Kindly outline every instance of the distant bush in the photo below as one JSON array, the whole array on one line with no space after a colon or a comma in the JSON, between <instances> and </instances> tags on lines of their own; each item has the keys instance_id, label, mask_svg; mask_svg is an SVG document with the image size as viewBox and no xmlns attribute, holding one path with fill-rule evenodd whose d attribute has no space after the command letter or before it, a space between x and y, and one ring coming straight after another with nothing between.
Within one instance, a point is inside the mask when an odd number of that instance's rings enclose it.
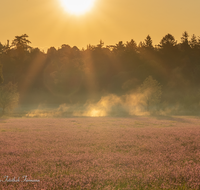
<instances>
[{"instance_id":1,"label":"distant bush","mask_svg":"<svg viewBox=\"0 0 200 190\"><path fill-rule=\"evenodd\" d=\"M17 85L12 83L13 82L10 82L4 85L0 86L0 106L2 109L2 114L4 114L6 110L9 111L13 109L17 104L19 99L19 94L17 90Z\"/></svg>"}]
</instances>

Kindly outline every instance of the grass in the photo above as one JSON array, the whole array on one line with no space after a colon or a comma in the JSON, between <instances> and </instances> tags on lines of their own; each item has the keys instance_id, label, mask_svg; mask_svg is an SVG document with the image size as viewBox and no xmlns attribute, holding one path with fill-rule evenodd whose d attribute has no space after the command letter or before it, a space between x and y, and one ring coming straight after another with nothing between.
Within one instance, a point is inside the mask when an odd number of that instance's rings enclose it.
<instances>
[{"instance_id":1,"label":"grass","mask_svg":"<svg viewBox=\"0 0 200 190\"><path fill-rule=\"evenodd\" d=\"M0 122L0 164L1 168L0 173L0 180L4 180L5 174L11 178L18 178L22 179L22 175L27 175L28 179L35 179L41 181L38 183L26 183L20 182L12 183L0 182L0 189L200 189L200 119L195 117L173 117L169 118L137 117L131 117L127 118L9 118L4 119L5 122Z\"/></svg>"}]
</instances>

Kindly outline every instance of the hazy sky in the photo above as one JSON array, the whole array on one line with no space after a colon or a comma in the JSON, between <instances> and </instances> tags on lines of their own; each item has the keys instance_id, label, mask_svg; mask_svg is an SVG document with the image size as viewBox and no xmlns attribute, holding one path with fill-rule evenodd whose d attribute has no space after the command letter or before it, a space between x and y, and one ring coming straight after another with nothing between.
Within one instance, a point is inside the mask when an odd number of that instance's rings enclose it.
<instances>
[{"instance_id":1,"label":"hazy sky","mask_svg":"<svg viewBox=\"0 0 200 190\"><path fill-rule=\"evenodd\" d=\"M33 47L38 47L42 49L46 49L52 46L58 48L63 44L67 44L71 46L76 46L80 48L86 48L87 44L97 45L101 38L106 45L112 45L117 43L120 41L129 41L133 39L138 43L144 40L148 34L152 37L154 44L158 44L163 36L170 32L179 41L181 36L184 31L188 31L191 37L193 33L199 36L200 34L200 27L199 23L200 13L200 0L125 0L96 0L95 4L92 10L83 16L73 16L67 13L61 5L60 0L0 0L0 19L1 23L0 38L0 42L5 44L8 38L11 42L16 35L28 34L28 35Z\"/></svg>"}]
</instances>

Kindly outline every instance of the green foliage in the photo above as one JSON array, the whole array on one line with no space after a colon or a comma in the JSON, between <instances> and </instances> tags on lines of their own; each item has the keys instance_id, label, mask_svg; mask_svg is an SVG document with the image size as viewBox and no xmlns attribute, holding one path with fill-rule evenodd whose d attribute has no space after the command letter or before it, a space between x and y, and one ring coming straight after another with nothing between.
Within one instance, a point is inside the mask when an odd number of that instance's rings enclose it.
<instances>
[{"instance_id":1,"label":"green foliage","mask_svg":"<svg viewBox=\"0 0 200 190\"><path fill-rule=\"evenodd\" d=\"M12 83L13 82L10 82L4 85L0 86L0 106L3 110L2 111L3 115L5 112L5 110L11 110L17 105L19 98L19 93L17 91L17 85Z\"/></svg>"},{"instance_id":2,"label":"green foliage","mask_svg":"<svg viewBox=\"0 0 200 190\"><path fill-rule=\"evenodd\" d=\"M162 93L162 89L160 83L151 76L149 76L149 78L148 76L140 87L140 91L143 95L143 103L146 107L146 110L149 111L152 106L156 106L160 102Z\"/></svg>"}]
</instances>

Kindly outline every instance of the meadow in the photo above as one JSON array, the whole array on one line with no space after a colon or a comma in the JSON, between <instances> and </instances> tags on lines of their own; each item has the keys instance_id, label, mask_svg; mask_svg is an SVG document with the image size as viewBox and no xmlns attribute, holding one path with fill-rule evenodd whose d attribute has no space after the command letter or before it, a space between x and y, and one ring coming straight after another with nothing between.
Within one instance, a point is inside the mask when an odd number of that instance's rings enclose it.
<instances>
[{"instance_id":1,"label":"meadow","mask_svg":"<svg viewBox=\"0 0 200 190\"><path fill-rule=\"evenodd\" d=\"M104 117L94 118L84 117L62 118L0 118L0 189L38 189L42 190L53 189L138 189L200 189L200 118L185 116L163 117L136 116L132 117ZM25 181L23 176L27 176L27 180L37 180L35 181Z\"/></svg>"}]
</instances>

